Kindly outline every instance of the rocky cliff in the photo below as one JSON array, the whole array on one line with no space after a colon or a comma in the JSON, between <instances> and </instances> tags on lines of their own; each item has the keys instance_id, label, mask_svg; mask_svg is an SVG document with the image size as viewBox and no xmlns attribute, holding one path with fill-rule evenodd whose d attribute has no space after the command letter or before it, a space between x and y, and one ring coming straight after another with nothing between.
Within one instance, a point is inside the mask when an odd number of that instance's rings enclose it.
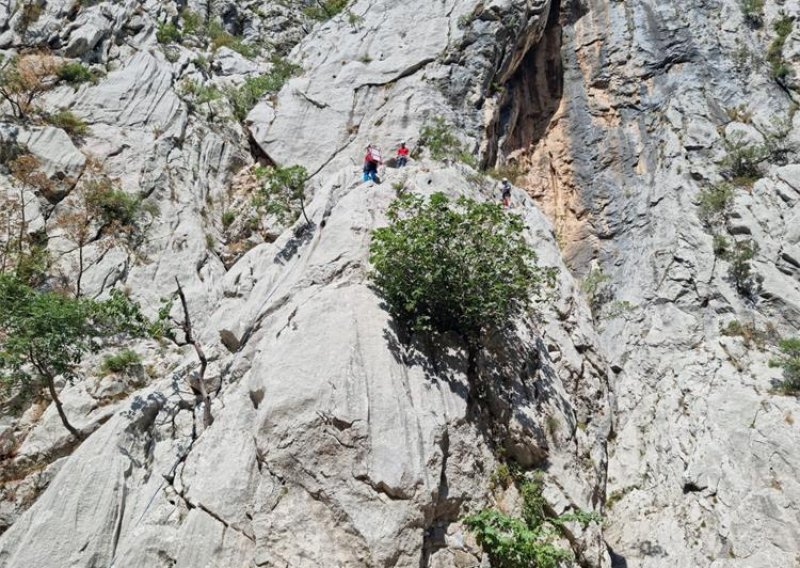
<instances>
[{"instance_id":1,"label":"rocky cliff","mask_svg":"<svg viewBox=\"0 0 800 568\"><path fill-rule=\"evenodd\" d=\"M132 376L98 373L99 357L85 361L85 380L58 385L66 410L86 438L77 444L46 400L32 403L1 418L0 567L490 566L461 518L499 499L513 506L518 496L491 488L498 467L507 462L544 474L544 496L553 514L581 510L602 514L603 524L569 524L560 536L579 566L792 566L800 562L797 400L777 390L782 370L770 367L776 337L792 336L800 323L799 247L795 208L800 198L799 119L796 115L800 4L795 1L522 0L397 2L357 0L334 15L321 2L157 1L51 1L0 5L0 54L82 64L87 80L64 76L43 91L25 117L4 102L0 182L8 212L22 204L28 234L44 242L55 260L50 286L80 277L83 294L96 298L123 289L152 316L175 291L177 276L186 293L195 331L207 355L210 405L197 396L198 363L193 350L147 340L134 344L145 365ZM515 180L514 203L542 265L558 269L554 294L508 333L487 338L476 371L489 389L477 398L468 380L466 346L455 335L436 348L402 340L367 277L370 231L386 224L386 209L399 190L497 199L495 182L481 172L492 169ZM79 208L82 192L103 179L147 204L143 236L133 247L101 232L80 248L64 219ZM404 170L388 168L381 186L360 182L362 149L370 142L388 149L404 138L414 148L424 127L438 116L451 127L463 150L455 159L432 161L424 151ZM257 164L303 165L311 175L306 210L311 223L255 215L251 205ZM724 185L725 205L708 213L706 195Z\"/></svg>"}]
</instances>

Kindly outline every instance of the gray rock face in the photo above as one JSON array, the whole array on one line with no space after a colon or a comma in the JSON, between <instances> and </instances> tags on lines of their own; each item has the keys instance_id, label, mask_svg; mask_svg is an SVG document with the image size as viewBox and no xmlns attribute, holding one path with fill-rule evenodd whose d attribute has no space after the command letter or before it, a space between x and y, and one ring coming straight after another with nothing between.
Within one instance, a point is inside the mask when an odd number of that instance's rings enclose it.
<instances>
[{"instance_id":1,"label":"gray rock face","mask_svg":"<svg viewBox=\"0 0 800 568\"><path fill-rule=\"evenodd\" d=\"M317 566L470 567L491 565L460 518L497 501L513 510L518 496L489 490L493 471L504 459L545 473L545 497L554 514L579 509L603 513L604 526L568 527L563 540L580 566L759 568L795 565L799 554L797 399L777 394L774 337L795 335L800 325L800 170L796 78L772 79L773 62L763 61L779 18L800 16L797 0L766 1L760 29L748 27L739 2L625 0L355 1L336 17L317 23L281 2L189 1L188 10L211 18L258 53L251 58L187 31L183 4L171 2L101 2L78 6L65 0L47 2L40 14L0 4L0 52L46 46L93 67L95 82L59 87L41 98L42 111L69 109L91 129L79 139L33 121L0 121L0 142L16 141L39 160L47 177L72 181L51 201L0 169L0 193L24 196L28 233L43 234L67 279L75 276L76 248L57 224L89 178L102 174L149 206L146 239L135 251L102 234L87 246L83 290L89 297L124 288L153 316L180 281L187 294L194 327L209 359L212 424L204 425L194 352L143 341L135 346L145 363L136 377L98 377L99 355L84 362L86 381L60 387L66 411L88 438L76 445L46 403L5 418L0 427L0 568ZM449 336L438 347L402 342L368 279L368 240L399 190L496 200L493 183L465 165L430 161L423 151L406 170L385 169L381 186L359 183L363 148L371 141L389 157L401 138L417 147L422 127L440 116L479 163L517 180L512 202L543 265L559 269L555 293L535 317L521 319L507 335L487 337L477 369L488 390L480 400L468 376L464 343ZM270 162L307 167L310 227L251 217L256 182L250 166ZM303 68L276 96L263 96L240 125L225 93L270 68L277 53ZM760 180L736 189L721 221L704 222L697 213L703 190L725 181L742 182L731 159L738 145L755 149ZM714 234L760 245L749 266L758 277L738 284ZM778 51L786 68L800 72L798 32L794 28ZM743 337L721 332L734 320L757 331ZM166 24L175 24L183 38L158 43ZM208 102L189 92L189 82L207 89Z\"/></svg>"}]
</instances>

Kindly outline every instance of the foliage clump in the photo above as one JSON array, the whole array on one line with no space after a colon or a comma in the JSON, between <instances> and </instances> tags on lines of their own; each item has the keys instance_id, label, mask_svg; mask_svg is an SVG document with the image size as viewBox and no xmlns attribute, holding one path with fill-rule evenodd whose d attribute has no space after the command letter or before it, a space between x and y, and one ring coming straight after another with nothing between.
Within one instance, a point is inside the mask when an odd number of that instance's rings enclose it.
<instances>
[{"instance_id":1,"label":"foliage clump","mask_svg":"<svg viewBox=\"0 0 800 568\"><path fill-rule=\"evenodd\" d=\"M800 338L794 337L782 339L779 343L779 348L782 354L769 362L772 367L781 367L783 370L783 379L779 386L780 390L787 394L797 395L800 394Z\"/></svg>"},{"instance_id":2,"label":"foliage clump","mask_svg":"<svg viewBox=\"0 0 800 568\"><path fill-rule=\"evenodd\" d=\"M552 279L554 272L537 267L536 255L523 238L524 222L519 216L508 214L496 203L481 203L464 197L452 203L443 193L435 193L428 200L412 195L405 195L394 201L388 211L390 226L375 230L370 250L370 260L373 266L372 279L387 302L390 312L403 326L413 331L457 332L472 343L488 328L503 326L529 306L533 297Z\"/></svg>"},{"instance_id":3,"label":"foliage clump","mask_svg":"<svg viewBox=\"0 0 800 568\"><path fill-rule=\"evenodd\" d=\"M463 522L476 536L478 542L489 557L492 566L499 568L557 568L572 558L572 553L558 545L559 529L569 522L579 522L584 525L600 520L596 515L580 511L559 516L549 516L547 512L547 504L542 494L543 484L540 476L523 481L519 487L522 500L521 516L512 516L494 508L488 508L464 518Z\"/></svg>"},{"instance_id":4,"label":"foliage clump","mask_svg":"<svg viewBox=\"0 0 800 568\"><path fill-rule=\"evenodd\" d=\"M54 127L60 128L67 132L70 136L77 137L85 136L90 131L86 122L69 110L61 110L47 116L45 120Z\"/></svg>"},{"instance_id":5,"label":"foliage clump","mask_svg":"<svg viewBox=\"0 0 800 568\"><path fill-rule=\"evenodd\" d=\"M307 224L311 223L305 211L305 189L308 178L308 172L304 167L296 165L295 166L283 167L272 166L266 167L260 166L255 168L254 172L256 179L262 183L254 199L254 204L268 213L275 215L284 223L291 223L301 212Z\"/></svg>"},{"instance_id":6,"label":"foliage clump","mask_svg":"<svg viewBox=\"0 0 800 568\"><path fill-rule=\"evenodd\" d=\"M784 82L792 73L792 69L783 57L783 52L786 41L793 29L793 21L788 15L783 15L773 23L773 28L776 34L768 49L766 58L770 65L771 76L780 83Z\"/></svg>"},{"instance_id":7,"label":"foliage clump","mask_svg":"<svg viewBox=\"0 0 800 568\"><path fill-rule=\"evenodd\" d=\"M729 213L734 194L734 190L732 185L728 183L720 183L701 190L698 195L698 215L705 225L709 227L714 227L721 224L726 220Z\"/></svg>"},{"instance_id":8,"label":"foliage clump","mask_svg":"<svg viewBox=\"0 0 800 568\"><path fill-rule=\"evenodd\" d=\"M56 85L59 80L59 72L62 68L62 63L60 59L52 55L41 53L32 53L19 56L14 56L4 60L0 58L0 96L10 104L13 114L18 118L24 118L30 115L36 109L34 105L35 101Z\"/></svg>"},{"instance_id":9,"label":"foliage clump","mask_svg":"<svg viewBox=\"0 0 800 568\"><path fill-rule=\"evenodd\" d=\"M766 146L748 141L741 135L728 138L725 142L727 152L721 163L724 172L736 185L749 186L762 177L761 163L770 157L770 151Z\"/></svg>"},{"instance_id":10,"label":"foliage clump","mask_svg":"<svg viewBox=\"0 0 800 568\"><path fill-rule=\"evenodd\" d=\"M182 36L177 26L171 22L167 22L159 24L156 34L157 41L162 44L167 44L180 43Z\"/></svg>"},{"instance_id":11,"label":"foliage clump","mask_svg":"<svg viewBox=\"0 0 800 568\"><path fill-rule=\"evenodd\" d=\"M132 349L125 349L113 355L106 356L101 363L100 370L103 375L108 375L114 373L121 373L128 374L141 365L142 360L140 355Z\"/></svg>"},{"instance_id":12,"label":"foliage clump","mask_svg":"<svg viewBox=\"0 0 800 568\"><path fill-rule=\"evenodd\" d=\"M736 241L723 258L729 262L728 276L736 289L740 294L751 299L755 297L760 289L762 281L762 277L753 271L751 262L755 257L758 251L758 244L751 240Z\"/></svg>"},{"instance_id":13,"label":"foliage clump","mask_svg":"<svg viewBox=\"0 0 800 568\"><path fill-rule=\"evenodd\" d=\"M746 23L753 28L759 28L763 23L764 0L740 0L741 9Z\"/></svg>"},{"instance_id":14,"label":"foliage clump","mask_svg":"<svg viewBox=\"0 0 800 568\"><path fill-rule=\"evenodd\" d=\"M55 379L60 376L69 381L78 379L78 367L86 354L100 350L102 339L122 334L130 336L145 335L148 325L137 306L118 291L112 291L110 298L102 301L70 297L54 291L39 291L11 274L0 274L0 379L5 394L37 396L46 388L54 403L64 426L76 437L81 438L80 432L71 425L62 407L55 388Z\"/></svg>"},{"instance_id":15,"label":"foliage clump","mask_svg":"<svg viewBox=\"0 0 800 568\"><path fill-rule=\"evenodd\" d=\"M299 67L282 58L277 57L273 59L271 71L266 74L248 77L242 85L237 88L230 87L224 91L233 108L234 115L240 120L244 120L251 109L258 103L260 99L269 94L277 94L286 82L299 71Z\"/></svg>"},{"instance_id":16,"label":"foliage clump","mask_svg":"<svg viewBox=\"0 0 800 568\"><path fill-rule=\"evenodd\" d=\"M58 73L59 79L71 85L76 86L82 83L94 81L94 76L90 69L79 62L69 62L64 64L59 68Z\"/></svg>"},{"instance_id":17,"label":"foliage clump","mask_svg":"<svg viewBox=\"0 0 800 568\"><path fill-rule=\"evenodd\" d=\"M473 155L469 153L454 132L452 126L447 123L443 117L435 117L424 124L421 130L418 145L418 149L427 148L433 160L454 160L463 162L475 168L477 163Z\"/></svg>"},{"instance_id":18,"label":"foliage clump","mask_svg":"<svg viewBox=\"0 0 800 568\"><path fill-rule=\"evenodd\" d=\"M324 21L330 19L345 10L350 0L316 0L315 2L307 6L303 10L303 14L310 19L318 21Z\"/></svg>"}]
</instances>

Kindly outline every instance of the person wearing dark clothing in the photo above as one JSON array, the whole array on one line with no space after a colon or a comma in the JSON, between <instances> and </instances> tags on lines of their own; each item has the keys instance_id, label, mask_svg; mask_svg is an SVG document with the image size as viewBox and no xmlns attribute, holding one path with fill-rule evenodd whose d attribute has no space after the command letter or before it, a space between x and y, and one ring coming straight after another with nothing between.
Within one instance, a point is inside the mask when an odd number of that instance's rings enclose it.
<instances>
[{"instance_id":1,"label":"person wearing dark clothing","mask_svg":"<svg viewBox=\"0 0 800 568\"><path fill-rule=\"evenodd\" d=\"M512 186L507 178L503 178L500 188L501 188L502 200L503 206L507 208L510 206L511 198L511 190Z\"/></svg>"},{"instance_id":2,"label":"person wearing dark clothing","mask_svg":"<svg viewBox=\"0 0 800 568\"><path fill-rule=\"evenodd\" d=\"M380 162L379 157L378 159L371 145L368 145L366 154L364 159L363 174L363 182L372 180L375 184L379 182L378 175L378 166Z\"/></svg>"}]
</instances>

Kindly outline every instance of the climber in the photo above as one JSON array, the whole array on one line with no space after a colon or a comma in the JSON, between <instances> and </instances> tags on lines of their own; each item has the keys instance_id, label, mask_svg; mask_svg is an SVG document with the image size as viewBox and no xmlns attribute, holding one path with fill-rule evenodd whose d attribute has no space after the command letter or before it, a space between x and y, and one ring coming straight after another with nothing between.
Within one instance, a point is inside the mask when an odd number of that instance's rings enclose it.
<instances>
[{"instance_id":1,"label":"climber","mask_svg":"<svg viewBox=\"0 0 800 568\"><path fill-rule=\"evenodd\" d=\"M512 186L507 178L503 178L500 186L502 197L502 202L504 207L507 208L510 206L511 198L511 190Z\"/></svg>"},{"instance_id":2,"label":"climber","mask_svg":"<svg viewBox=\"0 0 800 568\"><path fill-rule=\"evenodd\" d=\"M378 176L378 165L382 163L380 152L377 148L375 148L370 144L368 144L366 154L364 159L363 174L363 181L365 182L371 180L375 183L380 183Z\"/></svg>"},{"instance_id":3,"label":"climber","mask_svg":"<svg viewBox=\"0 0 800 568\"><path fill-rule=\"evenodd\" d=\"M396 165L399 169L407 165L409 154L409 150L406 146L405 141L402 141L397 151Z\"/></svg>"}]
</instances>

